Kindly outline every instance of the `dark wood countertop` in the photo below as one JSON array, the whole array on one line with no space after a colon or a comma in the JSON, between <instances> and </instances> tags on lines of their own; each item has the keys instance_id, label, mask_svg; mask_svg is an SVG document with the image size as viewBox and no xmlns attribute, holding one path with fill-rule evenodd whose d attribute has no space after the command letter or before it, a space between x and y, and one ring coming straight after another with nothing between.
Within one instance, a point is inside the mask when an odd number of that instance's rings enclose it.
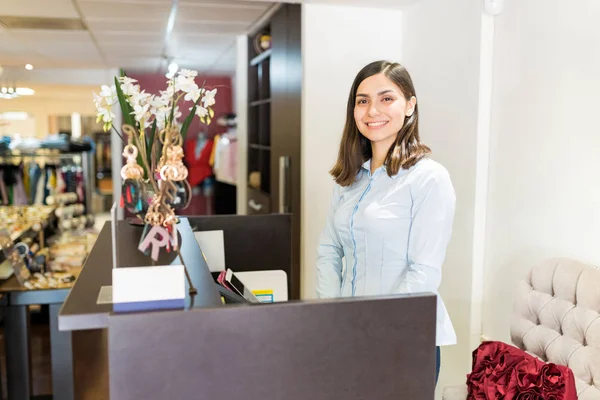
<instances>
[{"instance_id":1,"label":"dark wood countertop","mask_svg":"<svg viewBox=\"0 0 600 400\"><path fill-rule=\"evenodd\" d=\"M112 285L112 244L111 225L108 221L102 229L79 276L64 303L59 314L59 330L64 331L108 328L108 317L113 311L113 304L97 304L98 295L102 287ZM180 250L187 267L193 283L199 293L192 299L188 296L186 303L189 307L200 308L221 307L222 303L215 284L201 251L197 243L187 218L182 218L177 227L180 237ZM142 266L149 265L150 259L137 250L143 228L142 226L132 225L126 221L119 221L117 226L118 234L118 261L120 266ZM176 253L162 253L158 265L180 264L180 260L176 257Z\"/></svg>"}]
</instances>

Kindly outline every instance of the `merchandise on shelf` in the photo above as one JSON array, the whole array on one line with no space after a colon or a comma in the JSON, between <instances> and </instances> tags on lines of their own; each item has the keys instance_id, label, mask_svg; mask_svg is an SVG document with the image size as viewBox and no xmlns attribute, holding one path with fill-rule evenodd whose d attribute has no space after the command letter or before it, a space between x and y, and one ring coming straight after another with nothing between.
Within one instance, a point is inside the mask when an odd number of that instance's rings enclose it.
<instances>
[{"instance_id":1,"label":"merchandise on shelf","mask_svg":"<svg viewBox=\"0 0 600 400\"><path fill-rule=\"evenodd\" d=\"M97 232L91 228L94 218L90 215L81 215L82 204L66 205L69 195L62 195L55 198L52 206L0 206L0 248L5 259L4 263L9 263L20 285L30 290L41 289L63 288L72 286L97 237Z\"/></svg>"},{"instance_id":2,"label":"merchandise on shelf","mask_svg":"<svg viewBox=\"0 0 600 400\"><path fill-rule=\"evenodd\" d=\"M49 220L55 208L51 206L0 206L0 229L6 229L10 234L12 240L16 240L25 232L31 229L38 232L47 226Z\"/></svg>"}]
</instances>

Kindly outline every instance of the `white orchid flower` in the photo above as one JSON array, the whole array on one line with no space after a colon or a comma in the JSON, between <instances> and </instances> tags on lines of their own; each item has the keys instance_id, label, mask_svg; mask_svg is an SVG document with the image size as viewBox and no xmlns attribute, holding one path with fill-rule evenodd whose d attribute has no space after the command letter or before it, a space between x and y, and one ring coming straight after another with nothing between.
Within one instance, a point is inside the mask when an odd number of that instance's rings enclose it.
<instances>
[{"instance_id":1,"label":"white orchid flower","mask_svg":"<svg viewBox=\"0 0 600 400\"><path fill-rule=\"evenodd\" d=\"M131 78L127 76L120 76L122 77L118 77L118 81L122 83L127 84L137 83L138 81L135 79Z\"/></svg>"},{"instance_id":2,"label":"white orchid flower","mask_svg":"<svg viewBox=\"0 0 600 400\"><path fill-rule=\"evenodd\" d=\"M196 87L191 90L184 95L184 100L187 101L192 101L195 103L202 94L204 90L205 89L199 88L196 84Z\"/></svg>"},{"instance_id":3,"label":"white orchid flower","mask_svg":"<svg viewBox=\"0 0 600 400\"><path fill-rule=\"evenodd\" d=\"M150 113L156 116L162 110L167 108L168 106L168 100L167 100L160 96L153 96L147 101L150 105Z\"/></svg>"},{"instance_id":4,"label":"white orchid flower","mask_svg":"<svg viewBox=\"0 0 600 400\"><path fill-rule=\"evenodd\" d=\"M149 93L145 93L145 91L141 91L143 92L138 92L133 94L129 100L131 105L135 107L135 105L143 105L147 103L148 103L151 98L151 96Z\"/></svg>"},{"instance_id":5,"label":"white orchid flower","mask_svg":"<svg viewBox=\"0 0 600 400\"><path fill-rule=\"evenodd\" d=\"M94 103L96 107L97 113L97 122L101 121L104 122L104 128L106 132L112 126L112 122L115 117L115 113L112 113L111 108L118 100L116 94L116 89L114 85L110 87L107 85L103 85L99 95L93 92L94 99Z\"/></svg>"},{"instance_id":6,"label":"white orchid flower","mask_svg":"<svg viewBox=\"0 0 600 400\"><path fill-rule=\"evenodd\" d=\"M125 77L120 77L119 80L121 83L120 87L123 92L126 96L132 96L136 94L137 93L139 93L140 89L139 85L136 85L137 80L124 76Z\"/></svg>"},{"instance_id":7,"label":"white orchid flower","mask_svg":"<svg viewBox=\"0 0 600 400\"><path fill-rule=\"evenodd\" d=\"M194 77L187 77L183 75L179 75L176 80L175 85L175 91L182 91L186 93L188 93L191 91L196 90L199 88L198 87L194 81Z\"/></svg>"},{"instance_id":8,"label":"white orchid flower","mask_svg":"<svg viewBox=\"0 0 600 400\"><path fill-rule=\"evenodd\" d=\"M103 99L104 98L100 96L94 92L92 92L93 94L94 100L94 104L96 108L98 108L102 105Z\"/></svg>"},{"instance_id":9,"label":"white orchid flower","mask_svg":"<svg viewBox=\"0 0 600 400\"><path fill-rule=\"evenodd\" d=\"M164 109L157 110L155 114L154 113L157 124L157 129L160 130L164 128L165 126L165 122L167 118L168 113L168 109L164 108Z\"/></svg>"},{"instance_id":10,"label":"white orchid flower","mask_svg":"<svg viewBox=\"0 0 600 400\"><path fill-rule=\"evenodd\" d=\"M110 88L108 85L102 85L101 88L100 96L106 98L116 97L116 89L114 85L113 84Z\"/></svg>"},{"instance_id":11,"label":"white orchid flower","mask_svg":"<svg viewBox=\"0 0 600 400\"><path fill-rule=\"evenodd\" d=\"M185 69L181 69L179 72L180 77L181 75L187 78L195 78L198 74L198 72L193 70Z\"/></svg>"},{"instance_id":12,"label":"white orchid flower","mask_svg":"<svg viewBox=\"0 0 600 400\"><path fill-rule=\"evenodd\" d=\"M175 89L173 85L169 85L166 90L160 92L161 97L164 97L170 100L173 96L175 92Z\"/></svg>"},{"instance_id":13,"label":"white orchid flower","mask_svg":"<svg viewBox=\"0 0 600 400\"><path fill-rule=\"evenodd\" d=\"M111 123L114 118L115 118L115 114L109 109L111 108L100 108L98 111L98 117L102 117L102 121L105 123Z\"/></svg>"},{"instance_id":14,"label":"white orchid flower","mask_svg":"<svg viewBox=\"0 0 600 400\"><path fill-rule=\"evenodd\" d=\"M199 105L198 105L195 112L198 117L202 118L206 117L209 113L207 109Z\"/></svg>"},{"instance_id":15,"label":"white orchid flower","mask_svg":"<svg viewBox=\"0 0 600 400\"><path fill-rule=\"evenodd\" d=\"M134 96L140 92L140 87L137 85L130 83L124 83L120 85L120 87L122 91L125 96Z\"/></svg>"},{"instance_id":16,"label":"white orchid flower","mask_svg":"<svg viewBox=\"0 0 600 400\"><path fill-rule=\"evenodd\" d=\"M210 91L206 91L202 100L204 108L208 108L216 103L215 98L216 93L217 95L217 90L216 88Z\"/></svg>"},{"instance_id":17,"label":"white orchid flower","mask_svg":"<svg viewBox=\"0 0 600 400\"><path fill-rule=\"evenodd\" d=\"M134 111L130 114L134 115L135 120L138 122L142 121L143 119L148 120L147 115L150 105L148 104L140 105L142 104L136 104L134 107Z\"/></svg>"},{"instance_id":18,"label":"white orchid flower","mask_svg":"<svg viewBox=\"0 0 600 400\"><path fill-rule=\"evenodd\" d=\"M167 107L169 103L169 99L165 96L155 96L150 100L151 106L157 109L164 107Z\"/></svg>"}]
</instances>

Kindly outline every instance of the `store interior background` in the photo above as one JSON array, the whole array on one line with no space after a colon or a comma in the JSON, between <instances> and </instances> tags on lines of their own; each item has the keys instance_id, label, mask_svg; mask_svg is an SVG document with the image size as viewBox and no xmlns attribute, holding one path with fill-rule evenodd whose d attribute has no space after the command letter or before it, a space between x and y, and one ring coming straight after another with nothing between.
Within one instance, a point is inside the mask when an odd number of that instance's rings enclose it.
<instances>
[{"instance_id":1,"label":"store interior background","mask_svg":"<svg viewBox=\"0 0 600 400\"><path fill-rule=\"evenodd\" d=\"M448 168L458 196L453 235L445 263L441 292L459 336L458 345L442 349L442 375L437 389L464 381L471 364L471 351L485 338L510 342L509 322L516 283L531 267L549 257L566 256L600 266L600 249L594 241L600 234L600 184L598 180L600 139L595 118L600 105L597 73L600 69L600 5L594 0L567 2L556 0L506 0L501 14L492 17L483 11L483 1L465 0L373 0L337 1L308 1L302 5L301 23L302 45L302 81L300 186L301 208L301 291L303 299L315 298L315 248L326 217L333 183L327 172L336 158L349 87L357 71L368 62L381 58L402 62L413 75L420 103L422 139L433 149L433 158ZM91 92L108 83L122 66L145 87L163 83L168 63L174 61L181 67L195 69L210 82L224 86L217 97L218 113L237 113L238 161L236 188L236 213L247 214L246 126L247 116L247 32L275 6L268 2L234 1L180 1L172 31L166 36L171 0L17 0L0 2L0 23L4 16L82 19L88 30L56 31L0 28L0 82L10 81L35 90L35 95L0 101L0 134L42 138L61 129L68 130L73 113L85 118L95 116ZM112 185L97 187L99 194L115 194ZM26 120L10 120L12 113L27 113ZM34 70L25 70L25 64L33 64ZM219 133L217 125L207 135Z\"/></svg>"}]
</instances>

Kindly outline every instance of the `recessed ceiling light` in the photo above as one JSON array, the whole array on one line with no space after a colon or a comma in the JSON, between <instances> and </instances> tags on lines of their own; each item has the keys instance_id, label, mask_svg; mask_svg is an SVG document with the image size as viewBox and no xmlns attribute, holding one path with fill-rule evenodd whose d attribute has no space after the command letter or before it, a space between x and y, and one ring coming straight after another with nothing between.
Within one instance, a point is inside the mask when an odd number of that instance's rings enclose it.
<instances>
[{"instance_id":1,"label":"recessed ceiling light","mask_svg":"<svg viewBox=\"0 0 600 400\"><path fill-rule=\"evenodd\" d=\"M34 69L33 65L29 64L26 64L25 67L25 69L30 71Z\"/></svg>"},{"instance_id":2,"label":"recessed ceiling light","mask_svg":"<svg viewBox=\"0 0 600 400\"><path fill-rule=\"evenodd\" d=\"M16 88L16 92L18 95L25 96L35 95L35 90L25 87L18 87L20 88Z\"/></svg>"},{"instance_id":3,"label":"recessed ceiling light","mask_svg":"<svg viewBox=\"0 0 600 400\"><path fill-rule=\"evenodd\" d=\"M16 98L20 96L30 96L35 94L35 90L25 87L0 87L0 99L11 99Z\"/></svg>"}]
</instances>

